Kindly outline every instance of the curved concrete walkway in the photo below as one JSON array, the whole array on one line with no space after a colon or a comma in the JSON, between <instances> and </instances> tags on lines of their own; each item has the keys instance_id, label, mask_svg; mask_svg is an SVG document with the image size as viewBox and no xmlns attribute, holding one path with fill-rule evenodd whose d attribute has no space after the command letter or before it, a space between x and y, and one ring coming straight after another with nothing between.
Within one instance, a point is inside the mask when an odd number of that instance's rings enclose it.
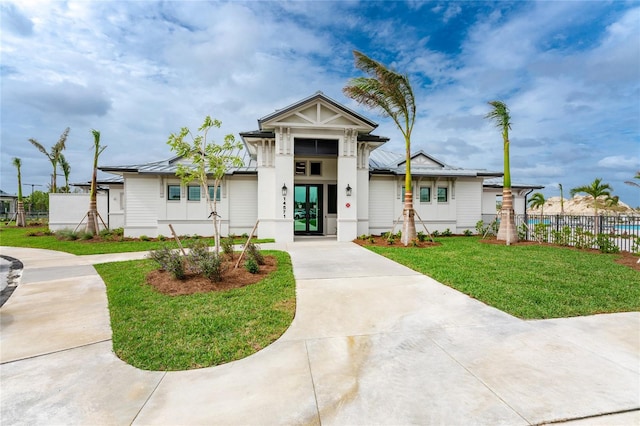
<instances>
[{"instance_id":1,"label":"curved concrete walkway","mask_svg":"<svg viewBox=\"0 0 640 426\"><path fill-rule=\"evenodd\" d=\"M45 250L1 247L1 253L21 260L25 266L21 283L0 312L0 421L1 425L36 424L182 424L187 425L320 424L450 424L523 425L581 418L575 424L640 424L640 316L638 312L542 321L523 321L485 305L435 281L351 243L314 241L262 247L287 250L292 257L297 288L297 314L289 330L276 342L256 355L221 366L183 372L154 372L138 370L117 359L111 349L111 334L104 284L91 265L111 261L141 258L147 253L83 256Z\"/></svg>"}]
</instances>

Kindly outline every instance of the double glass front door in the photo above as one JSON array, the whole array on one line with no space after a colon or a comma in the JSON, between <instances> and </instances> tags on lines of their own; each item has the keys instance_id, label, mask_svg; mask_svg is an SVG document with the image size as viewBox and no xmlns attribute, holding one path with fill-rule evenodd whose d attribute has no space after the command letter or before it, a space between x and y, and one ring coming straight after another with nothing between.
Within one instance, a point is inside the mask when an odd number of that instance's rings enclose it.
<instances>
[{"instance_id":1,"label":"double glass front door","mask_svg":"<svg viewBox=\"0 0 640 426\"><path fill-rule=\"evenodd\" d=\"M294 196L294 234L322 234L323 230L322 223L322 185L295 185Z\"/></svg>"}]
</instances>

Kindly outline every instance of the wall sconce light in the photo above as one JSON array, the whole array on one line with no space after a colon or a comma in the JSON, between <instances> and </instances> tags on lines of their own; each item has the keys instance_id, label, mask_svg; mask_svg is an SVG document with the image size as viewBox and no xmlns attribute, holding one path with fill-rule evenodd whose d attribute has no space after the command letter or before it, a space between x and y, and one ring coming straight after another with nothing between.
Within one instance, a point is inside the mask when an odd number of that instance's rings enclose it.
<instances>
[{"instance_id":1,"label":"wall sconce light","mask_svg":"<svg viewBox=\"0 0 640 426\"><path fill-rule=\"evenodd\" d=\"M284 197L286 197L288 189L286 185L287 184L283 184L282 188L281 189L283 198Z\"/></svg>"},{"instance_id":2,"label":"wall sconce light","mask_svg":"<svg viewBox=\"0 0 640 426\"><path fill-rule=\"evenodd\" d=\"M346 196L351 196L352 194L352 189L349 184L348 184L346 188Z\"/></svg>"}]
</instances>

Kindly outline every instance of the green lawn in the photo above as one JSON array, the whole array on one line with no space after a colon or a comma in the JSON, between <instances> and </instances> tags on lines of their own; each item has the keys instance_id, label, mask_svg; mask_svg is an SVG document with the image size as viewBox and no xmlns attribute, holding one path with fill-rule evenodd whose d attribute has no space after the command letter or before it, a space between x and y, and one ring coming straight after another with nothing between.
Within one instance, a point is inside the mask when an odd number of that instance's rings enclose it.
<instances>
[{"instance_id":1,"label":"green lawn","mask_svg":"<svg viewBox=\"0 0 640 426\"><path fill-rule=\"evenodd\" d=\"M569 248L543 245L507 246L481 243L477 238L465 237L438 238L443 245L425 248L383 247L368 247L373 251L424 274L501 310L524 319L535 319L565 317L615 312L640 311L640 272L614 262L617 255L574 250Z\"/></svg>"},{"instance_id":2,"label":"green lawn","mask_svg":"<svg viewBox=\"0 0 640 426\"><path fill-rule=\"evenodd\" d=\"M177 248L179 248L172 238L167 238L165 242L159 241L126 240L122 241L85 241L81 240L67 241L58 240L55 236L30 236L27 234L47 231L47 227L37 228L33 227L23 228L1 226L0 229L0 245L5 246L38 248L54 250L66 252L78 255L83 255L113 253L143 251L158 249L164 244ZM244 244L247 240L239 238L233 241L237 244ZM269 239L264 239L260 240L255 240L256 243L264 243L274 241ZM213 238L206 238L210 245L214 244ZM189 241L181 239L182 243L185 244Z\"/></svg>"},{"instance_id":3,"label":"green lawn","mask_svg":"<svg viewBox=\"0 0 640 426\"><path fill-rule=\"evenodd\" d=\"M266 251L262 253L276 256L279 268L257 284L234 290L179 296L167 296L161 294L145 283L146 274L157 267L149 260L111 263L95 265L107 286L114 350L121 359L138 368L149 370L183 370L217 365L243 358L272 343L289 327L295 312L295 284L290 259L287 253L275 251Z\"/></svg>"}]
</instances>

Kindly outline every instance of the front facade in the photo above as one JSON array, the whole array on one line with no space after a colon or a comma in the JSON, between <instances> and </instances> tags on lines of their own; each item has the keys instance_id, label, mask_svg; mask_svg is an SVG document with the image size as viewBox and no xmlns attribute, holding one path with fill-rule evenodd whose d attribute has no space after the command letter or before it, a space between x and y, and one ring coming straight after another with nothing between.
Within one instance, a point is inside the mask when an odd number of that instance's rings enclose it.
<instances>
[{"instance_id":1,"label":"front facade","mask_svg":"<svg viewBox=\"0 0 640 426\"><path fill-rule=\"evenodd\" d=\"M260 238L272 238L279 242L290 242L298 235L336 236L339 241L349 241L363 234L375 234L392 230L397 223L401 222L405 163L404 155L387 152L381 148L388 139L371 133L378 125L319 92L307 98L258 120L259 129L241 133L245 149L237 154L244 158L244 167L228 171L217 194L216 214L220 221L223 235L250 233L258 221L257 234ZM213 187L201 188L196 184L185 187L175 175L176 167L183 159L173 158L167 161L129 166L101 167L103 171L121 175L123 183L121 208L126 236L170 235L169 224L180 234L213 235L213 228L203 190L213 195ZM450 229L453 233L473 229L483 213L483 183L486 178L501 177L501 173L450 167L425 153L417 152L411 158L415 210L429 231ZM423 226L417 221L418 231Z\"/></svg>"}]
</instances>

